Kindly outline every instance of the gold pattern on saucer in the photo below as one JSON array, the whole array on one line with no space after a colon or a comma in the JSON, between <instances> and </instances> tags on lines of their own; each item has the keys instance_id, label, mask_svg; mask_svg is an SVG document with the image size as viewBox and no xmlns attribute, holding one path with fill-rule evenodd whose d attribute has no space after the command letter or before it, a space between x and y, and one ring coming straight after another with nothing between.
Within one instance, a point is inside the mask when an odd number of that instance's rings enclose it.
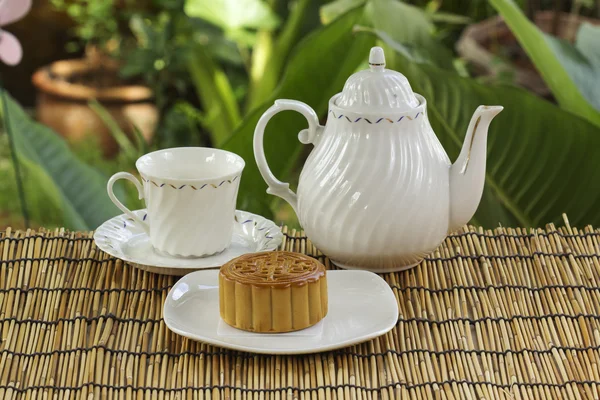
<instances>
[{"instance_id":1,"label":"gold pattern on saucer","mask_svg":"<svg viewBox=\"0 0 600 400\"><path fill-rule=\"evenodd\" d=\"M219 279L220 314L222 319L231 326L248 331L261 332L286 332L304 329L317 323L327 314L328 304L326 274L325 268L318 260L298 253L278 251L249 254L237 258L220 267Z\"/></svg>"}]
</instances>

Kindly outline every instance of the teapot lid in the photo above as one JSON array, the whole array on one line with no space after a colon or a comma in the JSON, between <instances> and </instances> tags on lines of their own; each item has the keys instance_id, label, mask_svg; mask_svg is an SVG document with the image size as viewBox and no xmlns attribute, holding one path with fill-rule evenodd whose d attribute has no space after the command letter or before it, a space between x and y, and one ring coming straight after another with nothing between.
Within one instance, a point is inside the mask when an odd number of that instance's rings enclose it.
<instances>
[{"instance_id":1,"label":"teapot lid","mask_svg":"<svg viewBox=\"0 0 600 400\"><path fill-rule=\"evenodd\" d=\"M385 58L383 49L379 47L371 47L369 61L370 68L351 75L346 82L342 92L335 101L335 106L354 112L371 112L375 113L386 112L405 112L418 107L419 103L406 77L397 71L385 69Z\"/></svg>"}]
</instances>

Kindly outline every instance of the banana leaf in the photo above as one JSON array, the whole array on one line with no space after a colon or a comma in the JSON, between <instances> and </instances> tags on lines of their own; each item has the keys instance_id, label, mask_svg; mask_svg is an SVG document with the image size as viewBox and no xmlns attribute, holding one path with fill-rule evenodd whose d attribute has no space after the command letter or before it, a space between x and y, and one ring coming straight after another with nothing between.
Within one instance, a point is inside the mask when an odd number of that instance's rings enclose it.
<instances>
[{"instance_id":1,"label":"banana leaf","mask_svg":"<svg viewBox=\"0 0 600 400\"><path fill-rule=\"evenodd\" d=\"M590 94L590 87L597 87L598 68L577 48L567 43L559 41L546 35L531 22L527 18L515 3L511 0L490 0L491 3L502 16L533 62L560 105L566 110L588 120L600 127L600 112L591 104L599 104L600 100L586 99L585 95L592 96L600 95L597 89Z\"/></svg>"},{"instance_id":2,"label":"banana leaf","mask_svg":"<svg viewBox=\"0 0 600 400\"><path fill-rule=\"evenodd\" d=\"M493 120L489 130L488 147L488 161L484 197L473 221L487 227L493 227L499 224L511 226L536 227L552 222L560 223L562 213L567 213L571 222L579 225L600 223L600 213L596 207L600 198L600 165L597 161L600 157L600 129L595 125L525 91L517 88L484 86L474 81L428 65L419 65L397 56L396 68L406 75L415 91L423 95L428 101L428 116L433 127L453 161L458 155L471 115L480 104L501 104L506 108Z\"/></svg>"},{"instance_id":3,"label":"banana leaf","mask_svg":"<svg viewBox=\"0 0 600 400\"><path fill-rule=\"evenodd\" d=\"M321 6L319 10L319 14L322 24L326 25L337 19L339 17L349 11L365 4L368 0L335 0Z\"/></svg>"},{"instance_id":4,"label":"banana leaf","mask_svg":"<svg viewBox=\"0 0 600 400\"><path fill-rule=\"evenodd\" d=\"M434 37L435 27L426 13L420 8L395 0L371 0L367 6L367 10L376 29L390 36L398 43L409 50L415 57L442 68L453 69L452 52Z\"/></svg>"},{"instance_id":5,"label":"banana leaf","mask_svg":"<svg viewBox=\"0 0 600 400\"><path fill-rule=\"evenodd\" d=\"M278 16L272 10L267 2L262 0L186 0L184 8L187 15L191 17L200 18L217 26L224 30L226 34L236 41L249 44L254 41L254 33L249 29L263 29L272 30L276 28L280 22Z\"/></svg>"},{"instance_id":6,"label":"banana leaf","mask_svg":"<svg viewBox=\"0 0 600 400\"><path fill-rule=\"evenodd\" d=\"M502 105L506 108L493 120L489 130L486 184L482 201L472 223L493 227L499 224L510 226L538 226L552 222L560 222L562 213L568 213L571 222L578 224L600 223L600 215L595 206L600 196L600 165L595 161L600 155L600 128L587 120L520 89L500 86L485 86L472 79L462 77L427 63L417 62L418 58L404 52L389 52L411 37L420 39L414 42L414 46L420 46L427 30L422 26L412 24L413 28L422 30L421 34L399 29L385 32L389 35L379 36L386 42L388 67L399 71L407 77L414 91L423 95L428 100L428 117L438 137L453 161L458 156L471 115L479 105ZM376 33L393 23L403 25L407 16L387 7L389 12L380 14L371 21ZM373 0L383 7L394 0Z\"/></svg>"},{"instance_id":7,"label":"banana leaf","mask_svg":"<svg viewBox=\"0 0 600 400\"><path fill-rule=\"evenodd\" d=\"M34 179L35 183L25 181L25 187L30 198L44 196L51 203L60 205L63 215L63 225L67 228L74 230L87 230L94 229L107 219L117 214L118 210L112 203L106 193L106 186L107 178L91 167L79 160L69 149L65 142L49 128L32 120L12 97L7 94L9 120L13 133L17 156L24 166L26 179ZM116 195L124 195L120 189ZM36 214L35 209L32 214Z\"/></svg>"},{"instance_id":8,"label":"banana leaf","mask_svg":"<svg viewBox=\"0 0 600 400\"><path fill-rule=\"evenodd\" d=\"M600 76L600 28L587 23L583 23L578 31L576 40L574 45L566 41L548 35L544 35L548 44L586 100L597 110L600 116L600 85L592 83Z\"/></svg>"}]
</instances>

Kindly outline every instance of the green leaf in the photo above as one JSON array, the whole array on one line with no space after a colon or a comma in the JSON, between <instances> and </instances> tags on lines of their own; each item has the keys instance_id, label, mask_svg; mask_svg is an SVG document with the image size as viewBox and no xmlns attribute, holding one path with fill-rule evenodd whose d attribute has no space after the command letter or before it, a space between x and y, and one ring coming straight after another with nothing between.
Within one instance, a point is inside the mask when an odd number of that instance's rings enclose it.
<instances>
[{"instance_id":1,"label":"green leaf","mask_svg":"<svg viewBox=\"0 0 600 400\"><path fill-rule=\"evenodd\" d=\"M139 156L138 152L132 142L116 121L111 115L106 108L101 105L98 101L94 99L88 102L89 107L95 112L105 125L119 146L120 151L124 153L129 159L137 159Z\"/></svg>"},{"instance_id":2,"label":"green leaf","mask_svg":"<svg viewBox=\"0 0 600 400\"><path fill-rule=\"evenodd\" d=\"M600 127L600 114L585 98L555 52L551 43L539 29L531 22L527 18L516 4L511 0L490 0L491 3L502 16L531 59L562 108L590 121Z\"/></svg>"},{"instance_id":3,"label":"green leaf","mask_svg":"<svg viewBox=\"0 0 600 400\"><path fill-rule=\"evenodd\" d=\"M129 26L137 41L139 47L145 47L149 46L151 38L153 35L150 25L144 21L141 15L136 14L131 17L129 22Z\"/></svg>"},{"instance_id":4,"label":"green leaf","mask_svg":"<svg viewBox=\"0 0 600 400\"><path fill-rule=\"evenodd\" d=\"M192 17L201 18L221 28L226 31L233 31L250 28L253 29L264 29L271 30L277 27L279 21L277 16L271 9L265 1L259 0L187 0L185 3L185 10L186 14Z\"/></svg>"},{"instance_id":5,"label":"green leaf","mask_svg":"<svg viewBox=\"0 0 600 400\"><path fill-rule=\"evenodd\" d=\"M421 63L431 63L431 60L421 52L410 46L395 41L385 32L367 27L358 25L354 27L354 32L365 32L373 35L379 39L396 52L414 62ZM389 62L393 62L394 54L392 51L385 54Z\"/></svg>"},{"instance_id":6,"label":"green leaf","mask_svg":"<svg viewBox=\"0 0 600 400\"><path fill-rule=\"evenodd\" d=\"M440 11L437 11L428 15L432 22L443 23L463 25L471 23L472 21L470 17L457 14Z\"/></svg>"},{"instance_id":7,"label":"green leaf","mask_svg":"<svg viewBox=\"0 0 600 400\"><path fill-rule=\"evenodd\" d=\"M227 38L222 30L201 19L189 19L188 23L190 31L194 32L189 35L182 35L182 40L190 40L191 35L191 42L197 44L204 46L208 54L215 60L221 61L225 63L243 67L244 63L240 53L239 45L230 38Z\"/></svg>"},{"instance_id":8,"label":"green leaf","mask_svg":"<svg viewBox=\"0 0 600 400\"><path fill-rule=\"evenodd\" d=\"M319 13L322 24L326 25L330 23L336 19L350 10L354 9L365 4L368 0L336 0L322 6L319 10Z\"/></svg>"},{"instance_id":9,"label":"green leaf","mask_svg":"<svg viewBox=\"0 0 600 400\"><path fill-rule=\"evenodd\" d=\"M582 54L586 55L589 60L597 67L600 66L600 26L595 26L585 22L580 27L577 33L576 42L576 46Z\"/></svg>"},{"instance_id":10,"label":"green leaf","mask_svg":"<svg viewBox=\"0 0 600 400\"><path fill-rule=\"evenodd\" d=\"M273 32L262 31L257 34L257 41L253 49L252 60L252 64L250 72L250 84L249 95L247 99L247 109L252 110L255 106L264 102L271 94L280 80L283 69L287 62L291 52L301 36L303 26L306 22L306 15L313 0L297 0L290 12L285 23L281 28L276 38L274 38Z\"/></svg>"},{"instance_id":11,"label":"green leaf","mask_svg":"<svg viewBox=\"0 0 600 400\"><path fill-rule=\"evenodd\" d=\"M22 159L19 163L23 185L26 196L31 228L42 226L50 228L64 225L60 204L60 197L52 185L48 185L48 178L45 172L37 165ZM16 177L13 165L8 156L8 135L0 135L0 148L2 148L0 159L0 173L3 178L0 182L0 193L4 194L0 199L0 208L4 217L9 219L8 223L17 226L22 226L20 203L16 201L17 189ZM43 192L39 190L40 186L44 188ZM12 221L11 215L15 220L13 224Z\"/></svg>"},{"instance_id":12,"label":"green leaf","mask_svg":"<svg viewBox=\"0 0 600 400\"><path fill-rule=\"evenodd\" d=\"M434 37L435 27L423 10L417 7L395 0L372 0L369 5L371 12L371 20L375 29L388 35L395 41L408 48L417 58L426 60L435 65L447 69L453 69L452 52Z\"/></svg>"},{"instance_id":13,"label":"green leaf","mask_svg":"<svg viewBox=\"0 0 600 400\"><path fill-rule=\"evenodd\" d=\"M591 9L595 7L594 6L595 0L574 0L574 3L580 3L583 7Z\"/></svg>"},{"instance_id":14,"label":"green leaf","mask_svg":"<svg viewBox=\"0 0 600 400\"><path fill-rule=\"evenodd\" d=\"M37 187L37 192L42 192L50 198L60 197L64 218L64 227L76 230L87 230L94 229L106 220L117 214L117 209L110 200L106 192L106 186L107 178L82 162L71 153L66 144L59 136L50 129L31 120L24 111L11 97L7 95L8 103L9 120L14 134L14 142L18 157L29 170L35 170L34 174L38 177L37 181L45 182ZM39 178L42 173L46 175L47 179ZM122 191L118 191L117 195L122 195Z\"/></svg>"},{"instance_id":15,"label":"green leaf","mask_svg":"<svg viewBox=\"0 0 600 400\"><path fill-rule=\"evenodd\" d=\"M244 120L231 139L223 147L240 155L246 160L246 166L242 177L238 208L272 216L270 205L274 198L266 194L266 186L256 166L253 151L253 133L258 120L268 107L272 106L275 99L288 98L303 101L313 107L319 115L325 115L329 98L341 90L346 79L367 56L370 47L374 41L372 37L364 34L354 35L352 29L354 25L363 21L363 7L349 12L332 23L315 31L297 46L290 59L280 85L265 104L261 105ZM303 117L296 113L289 112L276 115L270 122L267 128L265 140L265 153L272 171L281 179L287 179L302 150L302 146L297 139L297 134L308 125Z\"/></svg>"},{"instance_id":16,"label":"green leaf","mask_svg":"<svg viewBox=\"0 0 600 400\"><path fill-rule=\"evenodd\" d=\"M506 87L488 87L432 66L413 63L399 57L400 62L392 67L401 71L409 80L414 90L424 96L428 102L428 117L433 128L452 160L457 158L471 115L479 105L501 104L506 108L492 122L489 130L486 186L483 199L475 216L475 221L487 227L493 227L500 223L511 226L540 226L550 222L561 222L561 214L566 212L574 224L600 224L600 215L597 211L597 205L600 198L600 165L597 161L600 157L600 128L564 110L521 89Z\"/></svg>"},{"instance_id":17,"label":"green leaf","mask_svg":"<svg viewBox=\"0 0 600 400\"><path fill-rule=\"evenodd\" d=\"M253 31L242 29L233 29L225 31L225 35L228 40L235 42L238 46L247 47L251 47L255 46L257 39L257 34Z\"/></svg>"},{"instance_id":18,"label":"green leaf","mask_svg":"<svg viewBox=\"0 0 600 400\"><path fill-rule=\"evenodd\" d=\"M571 44L563 40L548 35L544 35L548 44L579 90L584 97L596 110L600 111L600 84L589 84L594 81L600 76L600 63L596 64L593 59L589 59L587 54ZM600 42L600 35L596 38Z\"/></svg>"},{"instance_id":19,"label":"green leaf","mask_svg":"<svg viewBox=\"0 0 600 400\"><path fill-rule=\"evenodd\" d=\"M209 123L205 126L211 134L212 143L216 146L221 146L231 135L241 119L238 106L232 89L227 76L222 69L217 66L206 52L203 46L199 45L195 47L188 66L189 71L199 99L204 109L205 114L212 116Z\"/></svg>"}]
</instances>

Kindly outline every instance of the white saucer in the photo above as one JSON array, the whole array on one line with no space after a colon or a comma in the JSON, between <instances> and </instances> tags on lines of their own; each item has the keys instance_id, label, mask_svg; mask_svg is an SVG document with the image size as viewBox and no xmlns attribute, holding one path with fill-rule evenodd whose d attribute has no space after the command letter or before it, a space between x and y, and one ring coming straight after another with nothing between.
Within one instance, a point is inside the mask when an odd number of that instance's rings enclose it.
<instances>
[{"instance_id":1,"label":"white saucer","mask_svg":"<svg viewBox=\"0 0 600 400\"><path fill-rule=\"evenodd\" d=\"M183 336L225 348L256 353L271 354L303 354L333 350L366 341L386 333L395 326L398 316L398 307L396 299L389 285L378 275L365 271L327 271L329 306L328 315L318 324L303 331L275 334L263 334L243 331L228 326L221 320L219 310L218 271L210 270L191 273L180 279L170 291L165 302L163 312L166 325L172 331Z\"/></svg>"},{"instance_id":2,"label":"white saucer","mask_svg":"<svg viewBox=\"0 0 600 400\"><path fill-rule=\"evenodd\" d=\"M211 256L197 258L177 257L158 253L152 246L148 236L145 232L135 221L124 214L113 218L102 224L95 232L94 239L97 246L108 254L126 261L139 268L155 273L171 275L184 275L194 270L219 267L234 258L244 254L277 249L282 241L283 235L279 227L266 218L248 212L237 210L231 245L222 252ZM144 220L146 213L145 209L134 211L134 213Z\"/></svg>"}]
</instances>

